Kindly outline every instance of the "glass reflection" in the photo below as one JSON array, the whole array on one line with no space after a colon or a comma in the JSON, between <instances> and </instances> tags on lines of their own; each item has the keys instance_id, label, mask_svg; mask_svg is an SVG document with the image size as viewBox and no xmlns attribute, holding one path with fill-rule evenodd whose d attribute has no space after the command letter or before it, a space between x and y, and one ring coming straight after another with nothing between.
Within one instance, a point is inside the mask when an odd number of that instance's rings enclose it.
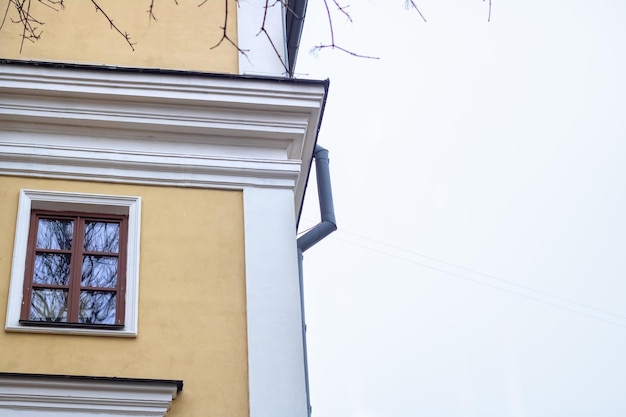
<instances>
[{"instance_id":1,"label":"glass reflection","mask_svg":"<svg viewBox=\"0 0 626 417\"><path fill-rule=\"evenodd\" d=\"M86 221L85 224L84 249L88 251L117 253L119 249L119 236L120 227L119 223L114 223L94 221Z\"/></svg>"},{"instance_id":2,"label":"glass reflection","mask_svg":"<svg viewBox=\"0 0 626 417\"><path fill-rule=\"evenodd\" d=\"M114 257L88 255L83 257L81 284L82 286L91 287L96 287L115 288L117 285L117 273L118 259Z\"/></svg>"},{"instance_id":3,"label":"glass reflection","mask_svg":"<svg viewBox=\"0 0 626 417\"><path fill-rule=\"evenodd\" d=\"M37 321L58 322L67 322L67 291L63 290L47 289L33 289L33 294L29 316L29 320Z\"/></svg>"},{"instance_id":4,"label":"glass reflection","mask_svg":"<svg viewBox=\"0 0 626 417\"><path fill-rule=\"evenodd\" d=\"M74 224L73 220L49 219L44 219L40 218L38 222L37 241L36 246L40 249L49 249L66 250L71 249L73 236Z\"/></svg>"},{"instance_id":5,"label":"glass reflection","mask_svg":"<svg viewBox=\"0 0 626 417\"><path fill-rule=\"evenodd\" d=\"M33 280L35 284L68 285L70 270L70 254L46 253L41 253L36 255L35 259Z\"/></svg>"},{"instance_id":6,"label":"glass reflection","mask_svg":"<svg viewBox=\"0 0 626 417\"><path fill-rule=\"evenodd\" d=\"M89 324L115 324L116 310L116 294L113 292L89 291L83 291L80 295L80 301L79 322Z\"/></svg>"}]
</instances>

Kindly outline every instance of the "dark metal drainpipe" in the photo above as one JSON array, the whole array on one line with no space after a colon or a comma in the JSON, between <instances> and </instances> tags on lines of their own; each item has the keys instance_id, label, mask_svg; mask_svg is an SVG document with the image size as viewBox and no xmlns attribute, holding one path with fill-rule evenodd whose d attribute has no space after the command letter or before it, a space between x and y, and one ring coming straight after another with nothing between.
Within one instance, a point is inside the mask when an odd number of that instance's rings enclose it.
<instances>
[{"instance_id":1,"label":"dark metal drainpipe","mask_svg":"<svg viewBox=\"0 0 626 417\"><path fill-rule=\"evenodd\" d=\"M287 45L287 61L289 77L293 77L294 75L295 65L298 53L305 17L307 6L307 0L290 0L286 2L286 23Z\"/></svg>"},{"instance_id":2,"label":"dark metal drainpipe","mask_svg":"<svg viewBox=\"0 0 626 417\"><path fill-rule=\"evenodd\" d=\"M316 144L314 155L316 166L316 174L321 220L319 224L297 239L298 262L300 293L304 363L305 379L307 403L307 412L310 417L311 411L308 368L308 361L306 337L306 327L304 307L303 276L303 253L333 232L337 229L330 180L328 150Z\"/></svg>"}]
</instances>

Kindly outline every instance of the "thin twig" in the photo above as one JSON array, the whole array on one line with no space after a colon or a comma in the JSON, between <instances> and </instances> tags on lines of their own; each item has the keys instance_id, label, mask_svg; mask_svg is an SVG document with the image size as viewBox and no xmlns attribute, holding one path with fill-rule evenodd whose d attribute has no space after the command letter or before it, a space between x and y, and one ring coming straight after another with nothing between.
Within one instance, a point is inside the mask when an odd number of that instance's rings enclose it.
<instances>
[{"instance_id":1,"label":"thin twig","mask_svg":"<svg viewBox=\"0 0 626 417\"><path fill-rule=\"evenodd\" d=\"M4 25L5 22L9 11L10 6L12 3L12 1L9 1L5 10L2 21L0 24L0 31Z\"/></svg>"},{"instance_id":2,"label":"thin twig","mask_svg":"<svg viewBox=\"0 0 626 417\"><path fill-rule=\"evenodd\" d=\"M335 45L334 38L333 22L330 10L328 4L327 0L323 0L324 5L327 13L327 17L331 39L331 45Z\"/></svg>"},{"instance_id":3,"label":"thin twig","mask_svg":"<svg viewBox=\"0 0 626 417\"><path fill-rule=\"evenodd\" d=\"M282 0L278 0L277 2L281 3L285 10L296 16L297 19L301 19L304 17L295 13L295 11L290 6L288 1ZM239 0L237 0L238 3Z\"/></svg>"},{"instance_id":4,"label":"thin twig","mask_svg":"<svg viewBox=\"0 0 626 417\"><path fill-rule=\"evenodd\" d=\"M267 18L267 14L269 7L273 7L273 6L281 1L278 1L271 5L269 5L269 0L265 0L263 20L259 32L257 33L257 37L261 33L263 33L267 39L274 51L284 69L286 73L290 73L286 63L283 58L280 54L269 34L265 27Z\"/></svg>"},{"instance_id":5,"label":"thin twig","mask_svg":"<svg viewBox=\"0 0 626 417\"><path fill-rule=\"evenodd\" d=\"M226 41L236 48L238 52L247 57L247 51L243 50L229 37L228 32L228 14L229 16L228 4L229 0L224 0L225 6L224 21L224 25L219 28L223 30L222 36L218 42L209 49L214 49L221 45L222 41ZM205 4L209 0L204 0L197 6L200 7Z\"/></svg>"},{"instance_id":6,"label":"thin twig","mask_svg":"<svg viewBox=\"0 0 626 417\"><path fill-rule=\"evenodd\" d=\"M31 43L39 40L43 32L40 28L44 23L35 18L30 12L32 3L31 0L9 0L0 25L0 29L3 28L9 14L11 7L13 7L17 13L18 17L18 21L9 17L8 20L21 26L22 30L20 46L20 53L23 51L24 41L28 39ZM55 11L58 11L64 8L64 0L38 0L39 3Z\"/></svg>"},{"instance_id":7,"label":"thin twig","mask_svg":"<svg viewBox=\"0 0 626 417\"><path fill-rule=\"evenodd\" d=\"M26 33L28 25L28 20L26 20L25 23L23 30L21 43L20 46L20 54L22 53L23 45L24 45L24 41L26 37ZM30 7L31 3L30 0L28 0L27 13L27 15L29 15ZM24 1L23 1L21 5L23 8Z\"/></svg>"},{"instance_id":8,"label":"thin twig","mask_svg":"<svg viewBox=\"0 0 626 417\"><path fill-rule=\"evenodd\" d=\"M55 11L60 11L55 6L59 5L62 10L64 7L64 1L62 0L56 0L58 1L50 0L38 0L38 2L47 7Z\"/></svg>"},{"instance_id":9,"label":"thin twig","mask_svg":"<svg viewBox=\"0 0 626 417\"><path fill-rule=\"evenodd\" d=\"M41 29L37 34L38 26L33 26L33 22L40 25L43 25L43 23L38 21L30 14L31 0L24 0L20 3L16 0L12 0L14 5L18 12L20 19L16 22L12 20L15 23L21 23L23 27L22 37L20 45L20 55L23 49L24 41L27 40L34 42L39 39L42 33ZM24 6L25 2L27 5L26 10L24 10Z\"/></svg>"},{"instance_id":10,"label":"thin twig","mask_svg":"<svg viewBox=\"0 0 626 417\"><path fill-rule=\"evenodd\" d=\"M333 1L337 8L341 13L345 15L345 16L351 24L353 21L351 16L346 10L346 8L350 6L349 5L343 6L340 5L337 0L333 0Z\"/></svg>"},{"instance_id":11,"label":"thin twig","mask_svg":"<svg viewBox=\"0 0 626 417\"><path fill-rule=\"evenodd\" d=\"M320 44L312 48L312 52L316 53L317 52L323 49L336 49L343 52L355 57L376 60L380 59L379 57L360 54L347 49L335 44Z\"/></svg>"},{"instance_id":12,"label":"thin twig","mask_svg":"<svg viewBox=\"0 0 626 417\"><path fill-rule=\"evenodd\" d=\"M411 8L415 9L425 23L427 22L426 18L425 17L420 10L413 0L406 0L405 3L405 7L407 8Z\"/></svg>"},{"instance_id":13,"label":"thin twig","mask_svg":"<svg viewBox=\"0 0 626 417\"><path fill-rule=\"evenodd\" d=\"M108 21L110 25L111 29L113 29L121 35L125 40L134 52L135 49L134 46L135 44L131 42L129 33L123 32L122 32L118 26L114 24L113 20L108 16L95 0L91 0L91 3L95 6L96 10L96 12L100 12Z\"/></svg>"},{"instance_id":14,"label":"thin twig","mask_svg":"<svg viewBox=\"0 0 626 417\"><path fill-rule=\"evenodd\" d=\"M357 53L353 51L340 46L335 43L334 28L334 24L332 14L327 0L323 0L324 5L326 9L329 28L331 40L330 44L321 44L313 47L311 51L315 54L323 49L336 49L343 52L355 57L370 59L379 59L378 57L370 56ZM350 17L347 13L343 7L339 6L335 0L333 0L334 4L338 6L341 12Z\"/></svg>"},{"instance_id":15,"label":"thin twig","mask_svg":"<svg viewBox=\"0 0 626 417\"><path fill-rule=\"evenodd\" d=\"M151 0L150 3L149 7L147 11L147 12L149 16L149 20L152 20L157 21L157 19L153 11L154 10L154 6L155 0Z\"/></svg>"}]
</instances>

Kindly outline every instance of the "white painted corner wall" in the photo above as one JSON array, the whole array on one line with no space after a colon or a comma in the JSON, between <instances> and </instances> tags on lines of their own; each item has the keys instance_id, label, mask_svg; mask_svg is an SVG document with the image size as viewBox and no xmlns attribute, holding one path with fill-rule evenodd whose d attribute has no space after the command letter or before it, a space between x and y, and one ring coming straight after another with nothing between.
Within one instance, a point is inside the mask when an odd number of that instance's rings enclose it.
<instances>
[{"instance_id":1,"label":"white painted corner wall","mask_svg":"<svg viewBox=\"0 0 626 417\"><path fill-rule=\"evenodd\" d=\"M270 5L265 12L266 0L238 0L238 39L239 47L245 54L239 53L239 73L248 75L281 76L286 76L288 72L285 66L287 60L285 26L285 14L283 2L269 2ZM264 17L266 22L264 27L266 31L262 31Z\"/></svg>"},{"instance_id":2,"label":"white painted corner wall","mask_svg":"<svg viewBox=\"0 0 626 417\"><path fill-rule=\"evenodd\" d=\"M244 192L244 206L248 335L248 358L250 409L250 417L307 417L307 401L303 344L295 219L291 214L293 210L293 193L289 190L246 188Z\"/></svg>"}]
</instances>

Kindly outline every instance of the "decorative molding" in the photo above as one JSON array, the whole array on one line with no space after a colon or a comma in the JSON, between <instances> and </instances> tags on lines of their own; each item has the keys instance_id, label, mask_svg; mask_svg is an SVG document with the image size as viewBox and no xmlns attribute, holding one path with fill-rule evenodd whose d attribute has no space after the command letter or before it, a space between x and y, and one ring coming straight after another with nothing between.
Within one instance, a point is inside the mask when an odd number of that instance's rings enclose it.
<instances>
[{"instance_id":1,"label":"decorative molding","mask_svg":"<svg viewBox=\"0 0 626 417\"><path fill-rule=\"evenodd\" d=\"M40 375L0 374L0 415L7 417L87 416L110 417L131 416L160 417L165 416L177 394L180 381L103 378L49 376Z\"/></svg>"},{"instance_id":2,"label":"decorative molding","mask_svg":"<svg viewBox=\"0 0 626 417\"><path fill-rule=\"evenodd\" d=\"M5 329L9 331L35 333L49 333L104 336L136 337L138 330L139 262L140 246L141 198L132 196L119 196L32 190L21 190L19 200L7 310ZM125 314L124 328L119 330L41 326L30 325L24 326L19 323L24 283L26 257L31 209L69 210L83 212L121 214L128 215L128 229Z\"/></svg>"},{"instance_id":3,"label":"decorative molding","mask_svg":"<svg viewBox=\"0 0 626 417\"><path fill-rule=\"evenodd\" d=\"M0 174L115 182L213 188L271 187L293 189L296 214L300 209L326 92L323 82L171 73L164 74L125 70L115 71L103 68L65 68L13 64L0 67Z\"/></svg>"},{"instance_id":4,"label":"decorative molding","mask_svg":"<svg viewBox=\"0 0 626 417\"><path fill-rule=\"evenodd\" d=\"M0 66L0 174L128 183L213 188L243 189L244 216L250 417L307 416L307 408L297 261L295 215L299 213L326 95L327 83L295 80L213 76L194 74L155 73L85 68L61 68L17 64Z\"/></svg>"}]
</instances>

